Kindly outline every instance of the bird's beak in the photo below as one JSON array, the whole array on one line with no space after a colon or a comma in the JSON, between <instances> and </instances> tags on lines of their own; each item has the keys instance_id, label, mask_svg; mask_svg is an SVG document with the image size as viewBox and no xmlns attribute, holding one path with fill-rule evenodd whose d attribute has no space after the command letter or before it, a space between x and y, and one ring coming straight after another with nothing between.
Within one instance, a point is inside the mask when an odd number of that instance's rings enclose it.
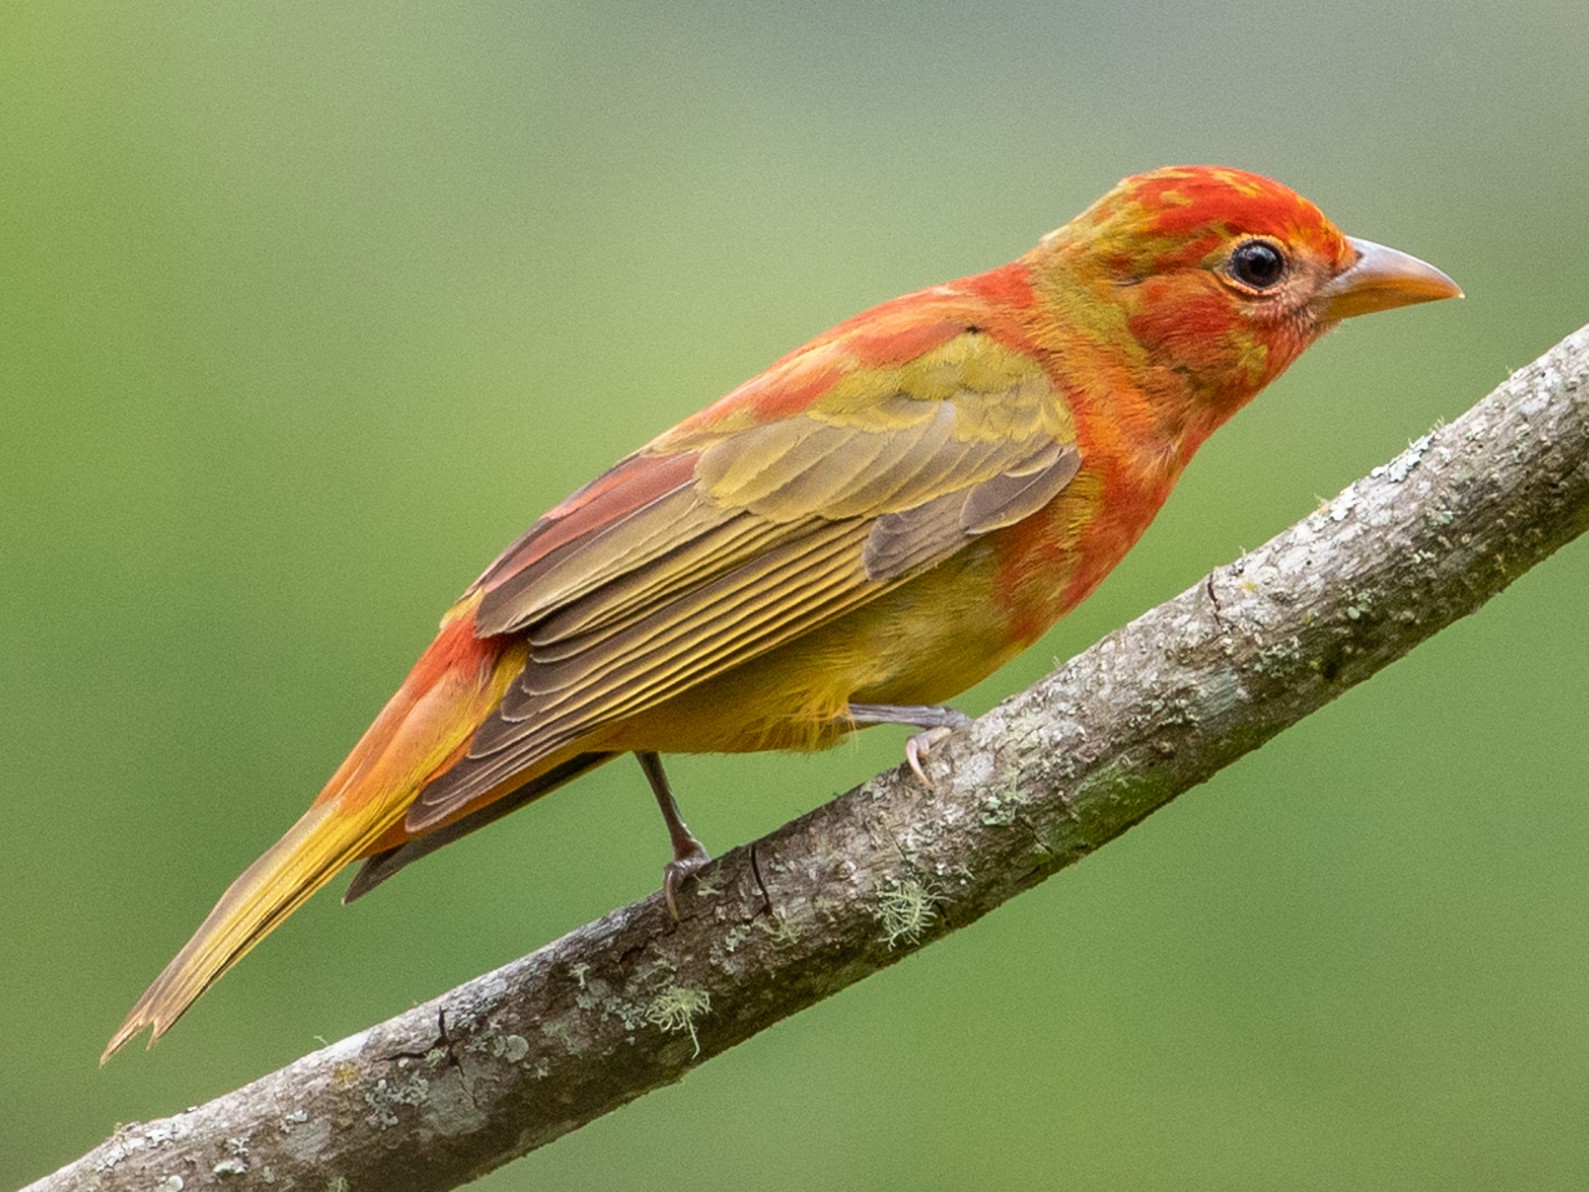
<instances>
[{"instance_id":1,"label":"bird's beak","mask_svg":"<svg viewBox=\"0 0 1589 1192\"><path fill-rule=\"evenodd\" d=\"M1335 320L1422 302L1463 297L1463 292L1444 272L1413 256L1373 242L1349 237L1348 241L1357 254L1357 261L1322 287L1318 295L1322 319Z\"/></svg>"}]
</instances>

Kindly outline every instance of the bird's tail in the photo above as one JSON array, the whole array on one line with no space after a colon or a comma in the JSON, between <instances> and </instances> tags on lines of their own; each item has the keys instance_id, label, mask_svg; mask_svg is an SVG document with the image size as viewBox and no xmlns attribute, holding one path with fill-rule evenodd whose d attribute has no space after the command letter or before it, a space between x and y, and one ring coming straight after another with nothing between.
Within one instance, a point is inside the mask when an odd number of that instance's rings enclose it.
<instances>
[{"instance_id":1,"label":"bird's tail","mask_svg":"<svg viewBox=\"0 0 1589 1192\"><path fill-rule=\"evenodd\" d=\"M102 1063L146 1026L152 1027L151 1046L206 989L355 856L366 832L353 818L339 816L333 804L313 806L293 827L230 886L198 930L144 993L110 1041L101 1059Z\"/></svg>"},{"instance_id":2,"label":"bird's tail","mask_svg":"<svg viewBox=\"0 0 1589 1192\"><path fill-rule=\"evenodd\" d=\"M450 613L439 635L308 811L230 886L189 941L137 1001L101 1056L102 1063L146 1027L152 1028L151 1046L208 987L349 862L376 852L404 837L402 818L419 789L461 757L476 729L498 704L505 689L524 664L524 647L497 639L475 639L472 599Z\"/></svg>"}]
</instances>

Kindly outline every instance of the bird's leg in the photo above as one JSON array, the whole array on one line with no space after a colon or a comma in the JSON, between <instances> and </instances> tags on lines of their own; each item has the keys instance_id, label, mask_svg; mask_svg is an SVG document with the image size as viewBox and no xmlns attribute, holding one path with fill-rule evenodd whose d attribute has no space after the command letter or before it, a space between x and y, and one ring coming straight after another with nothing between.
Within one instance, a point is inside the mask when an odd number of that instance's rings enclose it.
<instances>
[{"instance_id":1,"label":"bird's leg","mask_svg":"<svg viewBox=\"0 0 1589 1192\"><path fill-rule=\"evenodd\" d=\"M850 704L849 717L858 726L897 724L915 727L925 730L908 739L905 750L907 763L923 785L931 787L921 764L932 748L955 730L969 726L971 718L955 709L939 706Z\"/></svg>"},{"instance_id":2,"label":"bird's leg","mask_svg":"<svg viewBox=\"0 0 1589 1192\"><path fill-rule=\"evenodd\" d=\"M679 921L675 892L681 882L711 862L710 854L688 828L682 819L658 754L651 751L639 751L635 753L656 798L670 836L673 858L664 868L664 893L667 906L674 921Z\"/></svg>"}]
</instances>

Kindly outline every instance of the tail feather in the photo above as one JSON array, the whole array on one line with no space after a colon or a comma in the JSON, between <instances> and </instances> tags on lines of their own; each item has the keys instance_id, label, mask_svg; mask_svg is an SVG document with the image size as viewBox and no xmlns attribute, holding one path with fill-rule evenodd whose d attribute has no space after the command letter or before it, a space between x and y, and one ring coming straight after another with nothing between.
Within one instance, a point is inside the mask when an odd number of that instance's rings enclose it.
<instances>
[{"instance_id":1,"label":"tail feather","mask_svg":"<svg viewBox=\"0 0 1589 1192\"><path fill-rule=\"evenodd\" d=\"M101 1064L146 1027L152 1028L149 1046L159 1039L203 992L388 827L388 822L363 823L337 814L333 805L316 805L230 886L195 934L140 997L101 1055ZM403 814L401 803L392 810L394 820Z\"/></svg>"},{"instance_id":2,"label":"tail feather","mask_svg":"<svg viewBox=\"0 0 1589 1192\"><path fill-rule=\"evenodd\" d=\"M480 597L475 594L453 609L443 623L443 629L311 807L288 832L231 885L190 940L139 999L102 1054L101 1063L148 1026L151 1046L209 986L349 862L400 843L408 837L402 821L418 790L461 758L477 728L496 708L512 678L522 670L527 654L522 642L475 638L473 613Z\"/></svg>"}]
</instances>

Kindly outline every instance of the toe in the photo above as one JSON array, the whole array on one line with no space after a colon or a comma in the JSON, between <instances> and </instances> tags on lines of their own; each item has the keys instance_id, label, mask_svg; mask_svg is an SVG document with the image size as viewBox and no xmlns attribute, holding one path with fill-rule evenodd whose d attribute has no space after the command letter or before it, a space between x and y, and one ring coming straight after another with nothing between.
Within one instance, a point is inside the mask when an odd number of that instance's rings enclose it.
<instances>
[{"instance_id":1,"label":"toe","mask_svg":"<svg viewBox=\"0 0 1589 1192\"><path fill-rule=\"evenodd\" d=\"M905 752L907 762L913 772L924 785L930 788L932 784L925 773L922 763L929 755L933 747L948 737L952 731L949 727L939 726L914 735L907 740Z\"/></svg>"},{"instance_id":2,"label":"toe","mask_svg":"<svg viewBox=\"0 0 1589 1192\"><path fill-rule=\"evenodd\" d=\"M664 866L663 894L672 920L676 923L681 920L677 904L677 892L683 881L698 872L711 862L711 855L697 843L695 849L676 857Z\"/></svg>"}]
</instances>

